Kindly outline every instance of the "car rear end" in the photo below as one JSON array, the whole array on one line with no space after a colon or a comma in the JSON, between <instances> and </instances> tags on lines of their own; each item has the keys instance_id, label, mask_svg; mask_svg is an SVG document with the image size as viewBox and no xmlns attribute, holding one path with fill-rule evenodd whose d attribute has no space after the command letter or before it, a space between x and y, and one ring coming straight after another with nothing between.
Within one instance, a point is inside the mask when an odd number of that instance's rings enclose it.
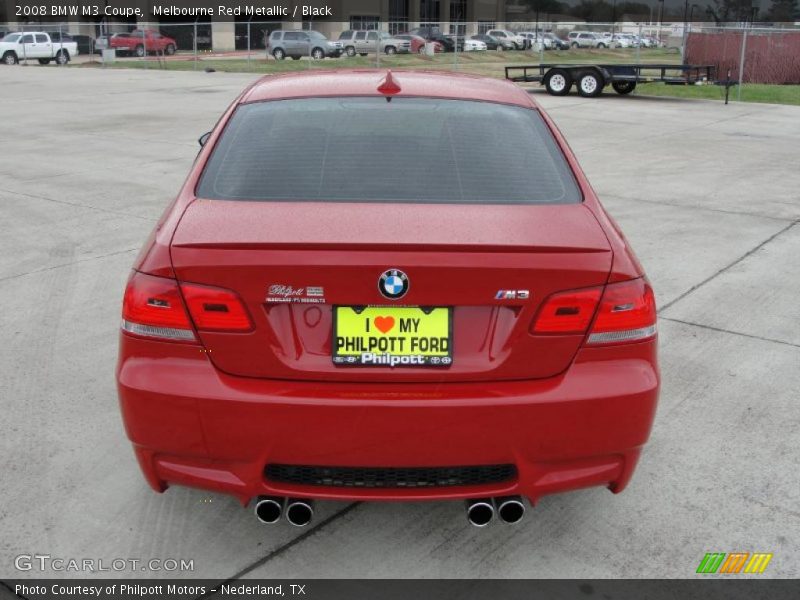
<instances>
[{"instance_id":1,"label":"car rear end","mask_svg":"<svg viewBox=\"0 0 800 600\"><path fill-rule=\"evenodd\" d=\"M316 87L303 75L269 79L243 95L221 120L204 147L185 186L139 256L125 294L117 380L124 421L146 479L156 491L177 483L234 494L244 503L253 498L319 498L389 500L525 497L532 502L547 494L600 484L620 492L628 483L652 424L658 392L655 307L651 287L613 222L604 212L556 128L525 94L508 83L475 78L411 73L341 72L317 75ZM487 158L482 141L499 135L512 141ZM310 97L337 84L334 97Z\"/></svg>"},{"instance_id":2,"label":"car rear end","mask_svg":"<svg viewBox=\"0 0 800 600\"><path fill-rule=\"evenodd\" d=\"M381 38L381 46L383 51L388 54L392 53L391 48L395 52L404 54L411 53L412 49L412 45L410 40L391 36L389 37Z\"/></svg>"}]
</instances>

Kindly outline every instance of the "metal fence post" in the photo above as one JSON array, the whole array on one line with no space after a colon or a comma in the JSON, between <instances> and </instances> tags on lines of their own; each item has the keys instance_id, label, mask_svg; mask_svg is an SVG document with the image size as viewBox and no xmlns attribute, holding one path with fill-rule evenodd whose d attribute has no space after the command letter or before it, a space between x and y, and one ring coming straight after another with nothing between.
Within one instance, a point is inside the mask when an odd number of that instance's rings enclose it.
<instances>
[{"instance_id":1,"label":"metal fence post","mask_svg":"<svg viewBox=\"0 0 800 600\"><path fill-rule=\"evenodd\" d=\"M251 70L251 63L250 65L251 57L251 21L252 17L248 19L247 28L247 59L248 71Z\"/></svg>"},{"instance_id":2,"label":"metal fence post","mask_svg":"<svg viewBox=\"0 0 800 600\"><path fill-rule=\"evenodd\" d=\"M640 51L642 43L642 26L640 22L638 29L638 42L636 48L636 63L641 65Z\"/></svg>"},{"instance_id":3,"label":"metal fence post","mask_svg":"<svg viewBox=\"0 0 800 600\"><path fill-rule=\"evenodd\" d=\"M198 65L198 59L197 36L198 32L197 23L197 19L193 25L193 46L194 62L193 69L196 70Z\"/></svg>"},{"instance_id":4,"label":"metal fence post","mask_svg":"<svg viewBox=\"0 0 800 600\"><path fill-rule=\"evenodd\" d=\"M60 51L63 56L63 37L62 26L63 25L59 24L59 37ZM57 60L56 63L59 66L61 66L59 62ZM66 65L66 62L63 64Z\"/></svg>"},{"instance_id":5,"label":"metal fence post","mask_svg":"<svg viewBox=\"0 0 800 600\"><path fill-rule=\"evenodd\" d=\"M745 65L746 48L747 36L747 24L745 23L743 27L743 35L742 39L740 59L739 64L739 71L737 91L737 101L741 101L741 93L743 80L743 76Z\"/></svg>"},{"instance_id":6,"label":"metal fence post","mask_svg":"<svg viewBox=\"0 0 800 600\"><path fill-rule=\"evenodd\" d=\"M459 67L458 62L458 28L456 25L456 32L454 36L454 63L453 67L454 71L458 71Z\"/></svg>"}]
</instances>

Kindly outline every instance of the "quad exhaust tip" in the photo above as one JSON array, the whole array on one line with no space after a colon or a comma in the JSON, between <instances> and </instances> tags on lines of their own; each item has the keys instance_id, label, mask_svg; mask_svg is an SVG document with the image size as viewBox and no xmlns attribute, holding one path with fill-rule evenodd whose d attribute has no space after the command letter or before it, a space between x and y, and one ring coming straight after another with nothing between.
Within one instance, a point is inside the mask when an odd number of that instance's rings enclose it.
<instances>
[{"instance_id":1,"label":"quad exhaust tip","mask_svg":"<svg viewBox=\"0 0 800 600\"><path fill-rule=\"evenodd\" d=\"M471 525L478 527L484 527L490 524L496 514L504 523L515 524L522 520L526 511L525 504L520 496L509 496L493 499L473 499L466 502L467 519ZM255 514L260 523L271 524L277 523L284 514L289 523L297 527L304 527L312 521L314 514L314 506L312 500L292 499L264 496L259 496L255 505Z\"/></svg>"},{"instance_id":2,"label":"quad exhaust tip","mask_svg":"<svg viewBox=\"0 0 800 600\"><path fill-rule=\"evenodd\" d=\"M470 524L477 527L484 527L490 524L496 514L503 523L514 524L518 523L523 519L526 509L524 502L520 496L508 496L494 499L478 499L468 500L466 504L467 518Z\"/></svg>"},{"instance_id":3,"label":"quad exhaust tip","mask_svg":"<svg viewBox=\"0 0 800 600\"><path fill-rule=\"evenodd\" d=\"M468 521L474 526L479 527L485 527L494 519L495 510L491 499L475 499L467 501L466 509Z\"/></svg>"},{"instance_id":4,"label":"quad exhaust tip","mask_svg":"<svg viewBox=\"0 0 800 600\"><path fill-rule=\"evenodd\" d=\"M523 518L526 510L525 506L520 496L508 496L510 497L499 498L495 500L497 506L497 510L500 520L506 523L513 524L520 522Z\"/></svg>"},{"instance_id":5,"label":"quad exhaust tip","mask_svg":"<svg viewBox=\"0 0 800 600\"><path fill-rule=\"evenodd\" d=\"M284 499L264 496L260 496L257 500L254 511L256 516L261 523L269 524L273 524L279 521L283 513Z\"/></svg>"},{"instance_id":6,"label":"quad exhaust tip","mask_svg":"<svg viewBox=\"0 0 800 600\"><path fill-rule=\"evenodd\" d=\"M309 524L313 518L314 512L313 502L309 500L303 500L291 499L287 501L286 514L286 518L289 523L298 527L303 527Z\"/></svg>"}]
</instances>

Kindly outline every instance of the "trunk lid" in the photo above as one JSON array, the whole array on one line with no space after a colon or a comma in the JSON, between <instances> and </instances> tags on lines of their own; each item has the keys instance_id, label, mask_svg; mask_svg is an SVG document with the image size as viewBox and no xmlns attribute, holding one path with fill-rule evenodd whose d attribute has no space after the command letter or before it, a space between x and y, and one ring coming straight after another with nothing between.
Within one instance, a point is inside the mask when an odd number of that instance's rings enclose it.
<instances>
[{"instance_id":1,"label":"trunk lid","mask_svg":"<svg viewBox=\"0 0 800 600\"><path fill-rule=\"evenodd\" d=\"M197 200L187 208L173 237L171 255L178 280L227 288L240 294L256 326L252 333L199 333L216 367L232 375L299 380L352 381L461 381L543 378L565 371L583 340L583 335L531 335L530 326L540 304L553 292L605 284L613 257L605 234L590 211L581 204L553 205L487 205L267 202ZM333 309L333 305L452 307L453 364L448 367L339 366L332 362ZM394 302L380 295L377 284L383 271L394 268L404 270L411 284L405 297ZM266 302L270 286L282 286L284 295L314 289L314 303ZM496 299L499 290L529 290L529 299Z\"/></svg>"}]
</instances>

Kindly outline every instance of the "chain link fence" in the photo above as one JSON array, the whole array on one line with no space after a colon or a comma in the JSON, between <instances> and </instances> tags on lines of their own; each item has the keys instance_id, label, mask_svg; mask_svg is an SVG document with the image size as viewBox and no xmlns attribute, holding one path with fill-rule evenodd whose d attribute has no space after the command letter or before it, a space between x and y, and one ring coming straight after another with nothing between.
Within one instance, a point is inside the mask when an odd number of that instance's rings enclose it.
<instances>
[{"instance_id":1,"label":"chain link fence","mask_svg":"<svg viewBox=\"0 0 800 600\"><path fill-rule=\"evenodd\" d=\"M68 57L71 63L91 66L183 70L218 70L262 73L347 67L419 68L453 70L502 77L504 65L556 62L562 63L707 64L715 66L718 80L730 79L739 84L800 84L800 28L759 27L748 24L729 26L694 23L623 22L597 23L543 21L526 23L465 22L439 23L380 22L374 19L355 22L302 22L263 21L115 23L0 23L0 34L44 32L50 35L50 60L69 52L74 42L78 55ZM2 55L3 62L36 65L42 48L35 36L22 45L15 62ZM734 98L746 99L746 85L735 93ZM399 36L405 44L401 47L393 41ZM720 99L724 94L724 86L718 86ZM477 49L481 40L487 47Z\"/></svg>"}]
</instances>

